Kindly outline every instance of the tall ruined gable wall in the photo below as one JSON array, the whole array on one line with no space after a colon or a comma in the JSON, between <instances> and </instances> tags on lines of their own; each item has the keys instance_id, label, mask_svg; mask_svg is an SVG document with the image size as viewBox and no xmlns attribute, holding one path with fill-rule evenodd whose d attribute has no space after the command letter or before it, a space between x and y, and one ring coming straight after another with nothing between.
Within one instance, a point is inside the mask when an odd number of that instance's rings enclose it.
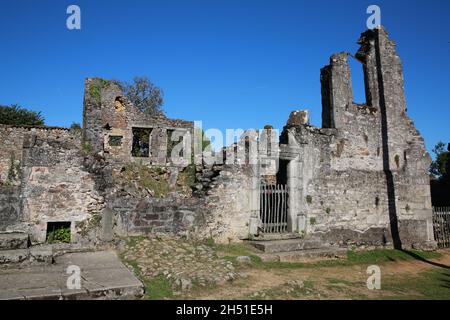
<instances>
[{"instance_id":1,"label":"tall ruined gable wall","mask_svg":"<svg viewBox=\"0 0 450 320\"><path fill-rule=\"evenodd\" d=\"M336 129L332 134L324 134L331 129L295 128L296 141L303 141L300 161L303 174L301 208L302 212L307 212L307 232L320 234L327 240L333 242L352 242L377 244L392 243L391 231L393 210L401 239L405 245L418 244L432 240L431 203L429 180L427 173L430 161L423 140L406 113L401 62L396 52L394 43L388 39L386 32L382 29L375 29L362 34L360 41L361 47L356 56L361 62L365 74L366 104L358 105L353 102L350 73L347 61L349 54L343 53L332 55L330 64L321 70L323 102L323 127Z\"/></svg>"}]
</instances>

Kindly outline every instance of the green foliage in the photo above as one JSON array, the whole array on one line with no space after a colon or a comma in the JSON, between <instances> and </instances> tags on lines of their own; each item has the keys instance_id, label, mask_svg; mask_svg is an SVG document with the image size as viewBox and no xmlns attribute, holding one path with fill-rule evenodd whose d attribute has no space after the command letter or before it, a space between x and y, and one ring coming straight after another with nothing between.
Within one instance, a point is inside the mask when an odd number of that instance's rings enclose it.
<instances>
[{"instance_id":1,"label":"green foliage","mask_svg":"<svg viewBox=\"0 0 450 320\"><path fill-rule=\"evenodd\" d=\"M101 91L109 85L109 81L104 80L99 78L95 78L92 82L89 87L89 94L92 100L95 104L100 104L101 102Z\"/></svg>"},{"instance_id":2,"label":"green foliage","mask_svg":"<svg viewBox=\"0 0 450 320\"><path fill-rule=\"evenodd\" d=\"M429 171L431 176L436 179L443 180L448 179L450 172L447 171L450 165L449 156L449 151L445 149L445 144L439 141L433 149L433 153L435 154L435 160L431 163Z\"/></svg>"},{"instance_id":3,"label":"green foliage","mask_svg":"<svg viewBox=\"0 0 450 320\"><path fill-rule=\"evenodd\" d=\"M11 125L44 125L44 119L40 112L31 111L21 107L22 106L16 105L6 106L0 105L0 124Z\"/></svg>"},{"instance_id":4,"label":"green foliage","mask_svg":"<svg viewBox=\"0 0 450 320\"><path fill-rule=\"evenodd\" d=\"M196 167L194 163L191 163L181 172L178 179L183 183L189 187L195 186L194 185L196 181Z\"/></svg>"},{"instance_id":5,"label":"green foliage","mask_svg":"<svg viewBox=\"0 0 450 320\"><path fill-rule=\"evenodd\" d=\"M83 152L85 152L87 154L91 154L93 151L93 147L89 144L84 144L83 147Z\"/></svg>"},{"instance_id":6,"label":"green foliage","mask_svg":"<svg viewBox=\"0 0 450 320\"><path fill-rule=\"evenodd\" d=\"M315 217L311 217L310 219L310 223L311 225L315 225L316 223L316 218Z\"/></svg>"},{"instance_id":7,"label":"green foliage","mask_svg":"<svg viewBox=\"0 0 450 320\"><path fill-rule=\"evenodd\" d=\"M306 199L307 203L310 204L312 203L312 196L308 195L307 194Z\"/></svg>"},{"instance_id":8,"label":"green foliage","mask_svg":"<svg viewBox=\"0 0 450 320\"><path fill-rule=\"evenodd\" d=\"M326 211L326 214L330 214L331 210L328 206L325 211Z\"/></svg>"},{"instance_id":9,"label":"green foliage","mask_svg":"<svg viewBox=\"0 0 450 320\"><path fill-rule=\"evenodd\" d=\"M136 163L132 163L125 166L125 171L124 169L123 175L128 182L136 181L140 187L154 191L155 196L161 198L166 196L170 192L170 188L167 177L165 177L165 171L161 168L156 166L150 167Z\"/></svg>"},{"instance_id":10,"label":"green foliage","mask_svg":"<svg viewBox=\"0 0 450 320\"><path fill-rule=\"evenodd\" d=\"M206 151L205 150L209 145L210 147L211 141L209 139L206 135L203 129L202 130L202 151Z\"/></svg>"},{"instance_id":11,"label":"green foliage","mask_svg":"<svg viewBox=\"0 0 450 320\"><path fill-rule=\"evenodd\" d=\"M75 122L73 122L70 127L71 130L77 131L81 131L81 129L82 129L80 124Z\"/></svg>"},{"instance_id":12,"label":"green foliage","mask_svg":"<svg viewBox=\"0 0 450 320\"><path fill-rule=\"evenodd\" d=\"M394 160L396 164L396 167L399 168L400 164L400 159L399 155L395 155Z\"/></svg>"},{"instance_id":13,"label":"green foliage","mask_svg":"<svg viewBox=\"0 0 450 320\"><path fill-rule=\"evenodd\" d=\"M159 87L152 83L148 77L136 77L133 79L133 83L121 82L117 81L116 83L120 86L129 100L142 112L151 116L162 115L164 114L162 107L164 103L163 92Z\"/></svg>"},{"instance_id":14,"label":"green foliage","mask_svg":"<svg viewBox=\"0 0 450 320\"><path fill-rule=\"evenodd\" d=\"M61 228L56 228L47 233L47 242L50 243L56 243L60 242L65 243L70 243L71 235L70 227L59 227Z\"/></svg>"}]
</instances>

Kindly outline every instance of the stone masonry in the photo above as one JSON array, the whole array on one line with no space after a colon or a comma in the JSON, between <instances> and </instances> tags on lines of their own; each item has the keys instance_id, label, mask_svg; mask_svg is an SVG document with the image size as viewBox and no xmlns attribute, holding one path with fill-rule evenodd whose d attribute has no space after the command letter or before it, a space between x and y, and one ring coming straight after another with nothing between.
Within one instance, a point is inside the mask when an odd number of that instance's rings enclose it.
<instances>
[{"instance_id":1,"label":"stone masonry","mask_svg":"<svg viewBox=\"0 0 450 320\"><path fill-rule=\"evenodd\" d=\"M364 73L366 100L364 104L354 104L348 60L351 55L345 52L332 55L329 64L320 71L322 99L322 128L311 127L307 110L297 110L291 114L277 142L273 143L270 125L260 132L245 133L239 142L213 154L213 158L223 160L242 150L250 156L212 164L205 160L191 164L187 161L198 157L185 149L180 152L179 145L191 147L196 129L193 122L148 115L141 112L128 100L117 83L97 78L86 78L82 131L52 127L0 126L0 231L24 231L30 233L33 244L45 242L48 224L52 222L70 222L71 242L108 242L119 236L164 232L185 234L190 237L211 238L223 243L261 237L263 223L260 191L261 185L284 184L289 193L287 209L287 233L304 237L319 238L326 243L344 245L379 245L413 247L433 246L432 213L428 169L430 162L423 140L406 112L402 66L393 42L381 26L363 33L359 40L360 48L355 56L361 63ZM172 154L184 161L174 162Z\"/></svg>"}]
</instances>

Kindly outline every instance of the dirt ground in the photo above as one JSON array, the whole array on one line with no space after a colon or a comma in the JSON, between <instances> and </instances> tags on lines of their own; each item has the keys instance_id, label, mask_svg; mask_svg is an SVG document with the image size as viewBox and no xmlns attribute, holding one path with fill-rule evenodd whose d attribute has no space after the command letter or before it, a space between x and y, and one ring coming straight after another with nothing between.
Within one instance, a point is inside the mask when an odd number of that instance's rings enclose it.
<instances>
[{"instance_id":1,"label":"dirt ground","mask_svg":"<svg viewBox=\"0 0 450 320\"><path fill-rule=\"evenodd\" d=\"M381 289L369 290L366 283L370 274L366 273L368 265L363 264L348 266L320 267L312 266L313 267L272 268L262 269L249 266L241 270L240 277L231 283L218 287L192 292L188 297L195 299L450 299L450 250L440 251L441 257L424 261L414 259L402 261L385 262L377 264L380 268L381 274Z\"/></svg>"},{"instance_id":2,"label":"dirt ground","mask_svg":"<svg viewBox=\"0 0 450 320\"><path fill-rule=\"evenodd\" d=\"M450 299L450 249L429 252L380 249L365 251L347 251L347 258L320 260L310 260L299 262L264 262L260 257L260 252L248 244L217 245L213 243L202 243L164 236L149 238L144 237L127 239L120 255L125 263L131 268L144 284L146 288L145 299L253 299L257 300L274 299L305 299L309 300L326 299ZM368 278L373 274L368 273L368 266L378 266L380 271L380 289L369 289L367 285Z\"/></svg>"}]
</instances>

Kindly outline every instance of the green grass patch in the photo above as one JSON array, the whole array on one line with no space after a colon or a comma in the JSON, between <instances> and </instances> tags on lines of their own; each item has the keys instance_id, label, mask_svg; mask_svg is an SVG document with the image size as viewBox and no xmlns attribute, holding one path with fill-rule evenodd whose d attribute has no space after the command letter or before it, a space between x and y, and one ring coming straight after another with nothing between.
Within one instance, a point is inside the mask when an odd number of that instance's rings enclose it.
<instances>
[{"instance_id":1,"label":"green grass patch","mask_svg":"<svg viewBox=\"0 0 450 320\"><path fill-rule=\"evenodd\" d=\"M160 276L150 279L144 281L145 289L145 299L154 300L159 300L173 298L173 292L172 287L170 281L163 276Z\"/></svg>"},{"instance_id":2,"label":"green grass patch","mask_svg":"<svg viewBox=\"0 0 450 320\"><path fill-rule=\"evenodd\" d=\"M261 253L248 243L216 244L212 241L208 241L204 243L211 247L223 258L234 263L237 256L248 256L251 258L253 267L268 269L285 269L308 268L314 268L340 266L349 266L363 264L378 264L386 262L392 262L406 260L421 259L423 260L439 258L442 254L435 252L413 250L407 251L388 249L378 249L367 251L355 251L351 250L347 252L347 259L341 259L327 260L312 262L263 262L257 254Z\"/></svg>"},{"instance_id":3,"label":"green grass patch","mask_svg":"<svg viewBox=\"0 0 450 320\"><path fill-rule=\"evenodd\" d=\"M209 244L216 252L219 255L224 259L232 262L235 264L237 257L242 256L246 256L250 257L253 266L261 266L262 264L261 258L257 254L256 249L247 243L235 243L231 244Z\"/></svg>"},{"instance_id":4,"label":"green grass patch","mask_svg":"<svg viewBox=\"0 0 450 320\"><path fill-rule=\"evenodd\" d=\"M125 259L123 255L119 257L127 264L132 267L134 273L140 280L144 286L145 293L143 298L147 300L157 300L168 299L173 298L173 290L170 281L161 275L153 278L148 278L143 275L141 269L136 261L130 260ZM138 237L133 237L132 241L139 241Z\"/></svg>"},{"instance_id":5,"label":"green grass patch","mask_svg":"<svg viewBox=\"0 0 450 320\"><path fill-rule=\"evenodd\" d=\"M389 299L421 299L444 300L450 300L450 269L442 269L435 271L430 271L421 273L417 276L411 277L407 276L397 277L388 277L382 278L381 285L381 290L386 290L392 292L392 295L384 298Z\"/></svg>"},{"instance_id":6,"label":"green grass patch","mask_svg":"<svg viewBox=\"0 0 450 320\"><path fill-rule=\"evenodd\" d=\"M125 241L126 246L129 248L133 248L138 244L148 238L144 236L129 236L124 239Z\"/></svg>"},{"instance_id":7,"label":"green grass patch","mask_svg":"<svg viewBox=\"0 0 450 320\"><path fill-rule=\"evenodd\" d=\"M377 250L363 251L359 252L353 251L348 251L347 256L349 262L354 264L357 263L376 263L393 261L410 260L418 258L419 259L432 259L439 258L441 254L434 252L412 250L404 251L400 250L384 249L375 249Z\"/></svg>"}]
</instances>

